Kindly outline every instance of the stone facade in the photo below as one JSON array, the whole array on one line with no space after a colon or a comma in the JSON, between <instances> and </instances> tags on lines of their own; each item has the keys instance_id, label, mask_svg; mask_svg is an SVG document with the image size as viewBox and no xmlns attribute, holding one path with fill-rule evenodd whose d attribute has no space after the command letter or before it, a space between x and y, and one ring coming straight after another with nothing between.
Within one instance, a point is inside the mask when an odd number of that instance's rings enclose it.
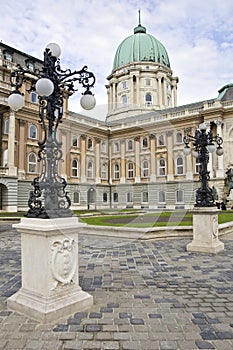
<instances>
[{"instance_id":1,"label":"stone facade","mask_svg":"<svg viewBox=\"0 0 233 350\"><path fill-rule=\"evenodd\" d=\"M184 145L183 140L186 127L193 133L203 119L213 131L223 137L224 155L219 157L215 154L210 154L210 185L216 187L220 201L224 199L226 188L226 168L233 166L232 150L233 130L233 86L230 84L220 90L216 98L182 106L177 106L176 93L178 78L172 77L171 69L160 64L159 70L155 63L138 63L133 66L129 64L125 70L116 69L108 78L109 112L105 122L98 120L98 116L92 118L68 111L68 100L64 106L64 120L59 129L59 139L63 144L63 161L60 165L60 173L67 181L73 209L146 208L156 209L191 208L195 200L195 189L199 187L199 166L192 154L186 157L183 152ZM38 120L38 110L37 95L24 91L26 99L25 107L17 113L11 112L6 102L11 90L9 78L10 73L17 63L32 68L41 65L41 61L0 42L0 210L9 211L26 210L31 181L39 174L41 164L37 162L38 141L42 139L42 132ZM119 103L125 90L130 96L129 103L123 106ZM152 93L152 104L145 104L145 95L148 91ZM116 85L120 90L116 93Z\"/></svg>"}]
</instances>

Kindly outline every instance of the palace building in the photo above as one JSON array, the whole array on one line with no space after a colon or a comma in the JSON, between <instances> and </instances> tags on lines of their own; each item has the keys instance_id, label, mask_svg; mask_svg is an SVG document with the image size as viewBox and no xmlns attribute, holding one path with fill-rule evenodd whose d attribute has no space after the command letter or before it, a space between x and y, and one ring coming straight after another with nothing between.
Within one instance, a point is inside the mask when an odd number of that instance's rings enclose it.
<instances>
[{"instance_id":1,"label":"palace building","mask_svg":"<svg viewBox=\"0 0 233 350\"><path fill-rule=\"evenodd\" d=\"M59 127L59 139L63 144L63 161L60 165L60 174L67 179L67 189L72 202L72 209L146 208L157 209L192 208L195 201L195 191L200 185L199 177L200 161L191 154L185 157L183 138L188 127L192 135L203 120L212 131L223 138L224 155L220 156L211 153L209 162L210 186L216 187L220 202L226 197L226 170L233 165L233 159L231 146L233 139L233 84L229 84L221 88L213 99L196 102L181 106L177 106L178 77L174 76L167 51L163 44L152 35L139 23L132 34L121 42L116 51L112 70L107 78L108 112L105 122L98 120L98 114L94 119L68 110L68 100L65 101L63 122ZM0 42L0 211L19 211L26 210L32 180L40 173L40 162L38 162L38 141L42 139L42 131L38 121L38 100L35 92L27 93L25 88L25 107L16 113L9 109L7 100L11 90L9 75L18 63L32 70L41 66L42 61L5 44Z\"/></svg>"}]
</instances>

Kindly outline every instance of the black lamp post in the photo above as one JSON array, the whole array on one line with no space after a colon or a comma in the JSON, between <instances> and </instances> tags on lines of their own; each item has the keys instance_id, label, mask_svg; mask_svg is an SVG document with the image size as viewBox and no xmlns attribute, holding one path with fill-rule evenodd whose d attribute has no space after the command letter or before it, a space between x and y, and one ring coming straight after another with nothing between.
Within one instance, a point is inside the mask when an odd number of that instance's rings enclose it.
<instances>
[{"instance_id":1,"label":"black lamp post","mask_svg":"<svg viewBox=\"0 0 233 350\"><path fill-rule=\"evenodd\" d=\"M184 138L185 147L184 150L185 155L189 155L191 151L189 144L192 140L194 148L194 152L193 155L200 160L201 168L199 172L200 176L201 186L196 193L196 200L195 207L210 207L215 206L214 200L211 188L207 185L210 178L207 168L209 160L209 153L213 153L215 151L215 147L214 142L217 146L216 152L219 157L223 154L223 149L221 146L224 140L218 135L214 136L211 130L207 132L206 129L207 129L206 125L203 121L199 126L199 128L195 130L195 136L189 135L190 129L185 130L186 134Z\"/></svg>"},{"instance_id":2,"label":"black lamp post","mask_svg":"<svg viewBox=\"0 0 233 350\"><path fill-rule=\"evenodd\" d=\"M16 111L24 106L24 97L20 90L24 82L29 82L30 87L26 92L36 91L39 97L39 122L43 130L43 139L39 142L38 161L42 162L41 174L32 181L33 189L30 193L28 204L29 210L26 216L34 218L45 218L68 217L72 215L70 208L71 201L65 189L67 185L67 181L58 174L58 165L60 160L62 160L62 142L58 141L57 136L57 130L59 125L62 121L63 113L63 100L76 91L75 82L80 83L85 90L80 101L81 105L84 109L92 109L95 105L95 99L90 90L94 86L95 80L95 75L91 72L87 71L87 66L84 66L80 71L62 70L60 64L59 58L61 51L60 47L56 43L52 43L46 46L44 53L44 61L41 69L36 69L32 71L29 69L25 69L18 65L15 71L12 72L10 77L11 85L15 90L9 95L8 103L12 110Z\"/></svg>"}]
</instances>

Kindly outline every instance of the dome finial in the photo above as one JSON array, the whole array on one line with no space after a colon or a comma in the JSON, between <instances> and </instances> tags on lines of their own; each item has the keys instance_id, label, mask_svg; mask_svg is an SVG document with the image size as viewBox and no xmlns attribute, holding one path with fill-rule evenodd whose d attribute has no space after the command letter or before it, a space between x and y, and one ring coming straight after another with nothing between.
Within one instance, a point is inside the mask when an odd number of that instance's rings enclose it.
<instances>
[{"instance_id":1,"label":"dome finial","mask_svg":"<svg viewBox=\"0 0 233 350\"><path fill-rule=\"evenodd\" d=\"M141 12L139 8L138 12L139 16L139 26L141 26L141 13L139 12Z\"/></svg>"},{"instance_id":2,"label":"dome finial","mask_svg":"<svg viewBox=\"0 0 233 350\"><path fill-rule=\"evenodd\" d=\"M138 12L139 16L139 22L138 26L134 28L134 34L141 33L146 33L146 28L141 25L141 12L139 8Z\"/></svg>"}]
</instances>

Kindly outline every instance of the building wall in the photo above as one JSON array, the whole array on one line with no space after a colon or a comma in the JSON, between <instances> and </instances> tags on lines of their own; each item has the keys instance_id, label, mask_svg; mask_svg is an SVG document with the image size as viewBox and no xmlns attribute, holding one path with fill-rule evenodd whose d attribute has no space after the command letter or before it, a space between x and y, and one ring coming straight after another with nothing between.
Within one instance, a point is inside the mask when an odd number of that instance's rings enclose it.
<instances>
[{"instance_id":1,"label":"building wall","mask_svg":"<svg viewBox=\"0 0 233 350\"><path fill-rule=\"evenodd\" d=\"M224 196L225 174L227 167L233 166L232 149L233 127L233 100L221 101L215 99L179 107L163 108L141 109L140 114L136 108L128 113L129 107L124 111L118 110L117 119L104 122L67 111L67 100L64 105L64 119L59 128L58 138L63 144L63 161L59 165L60 174L65 177L68 183L67 190L72 201L72 209L79 209L94 208L106 210L110 208L148 208L152 209L171 208L189 208L193 206L196 188L200 186L198 173L193 155L185 157L183 153L185 129L190 127L190 133L194 133L203 118L209 127L224 138L224 155L220 157L211 154L209 167L210 173L210 185L216 187L221 200ZM0 139L1 143L0 192L1 210L26 210L32 180L40 174L40 165L37 161L38 141L44 137L38 121L38 104L36 99L25 91L26 100L25 107L17 113L12 113L7 104L7 98L11 90L9 79L10 70L14 67L18 58L21 63L28 59L27 54L16 52L12 62L7 62L3 56L4 48L0 45L0 92L0 124L1 128ZM135 103L138 104L138 98L144 101L146 89L145 83L147 76L152 80L151 91L157 95L159 87L158 77L159 73L145 68L137 75L137 66L134 72L136 76L140 76L140 83L135 92L130 91L135 84L131 73L120 74L118 84L119 90L117 95L119 99L126 89ZM167 94L172 94L172 86L176 88L177 78L170 78ZM29 158L32 153L36 157L29 165ZM6 120L9 120L8 130L5 130ZM177 166L178 159L183 162L182 166ZM119 87L126 80L126 88ZM158 101L158 97L153 94L153 101ZM160 86L163 96L165 89ZM113 76L109 80L111 86ZM118 164L119 172L115 171ZM111 109L114 103L110 101ZM8 158L5 152L8 148ZM159 97L162 102L164 97Z\"/></svg>"}]
</instances>

